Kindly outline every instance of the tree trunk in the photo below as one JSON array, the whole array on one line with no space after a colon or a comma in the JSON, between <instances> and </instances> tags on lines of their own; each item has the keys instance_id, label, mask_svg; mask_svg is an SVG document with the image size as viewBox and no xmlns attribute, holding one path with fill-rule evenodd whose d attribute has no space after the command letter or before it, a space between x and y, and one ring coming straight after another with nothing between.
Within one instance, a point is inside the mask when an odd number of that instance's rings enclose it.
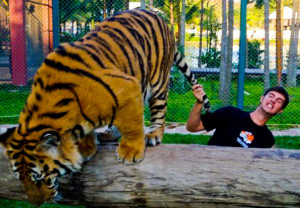
<instances>
[{"instance_id":1,"label":"tree trunk","mask_svg":"<svg viewBox=\"0 0 300 208\"><path fill-rule=\"evenodd\" d=\"M184 57L185 51L185 27L186 7L186 0L182 0L181 3L182 3L181 6L180 20L179 41L179 47L181 48L183 57ZM178 76L178 83L180 87L182 93L183 92L185 91L186 80L183 74L181 73L179 73Z\"/></svg>"},{"instance_id":2,"label":"tree trunk","mask_svg":"<svg viewBox=\"0 0 300 208\"><path fill-rule=\"evenodd\" d=\"M105 20L107 16L106 7L106 0L103 0L103 19Z\"/></svg>"},{"instance_id":3,"label":"tree trunk","mask_svg":"<svg viewBox=\"0 0 300 208\"><path fill-rule=\"evenodd\" d=\"M276 60L277 78L277 85L282 85L282 77L283 59L283 55L282 48L283 44L282 35L282 24L283 6L283 1L281 0L276 0Z\"/></svg>"},{"instance_id":4,"label":"tree trunk","mask_svg":"<svg viewBox=\"0 0 300 208\"><path fill-rule=\"evenodd\" d=\"M174 11L173 13L174 5L173 0L170 0L170 20L171 28L171 32L174 36Z\"/></svg>"},{"instance_id":5,"label":"tree trunk","mask_svg":"<svg viewBox=\"0 0 300 208\"><path fill-rule=\"evenodd\" d=\"M208 51L210 52L212 48L213 32L213 14L214 6L211 6L209 12L209 26L208 24L209 32L209 36L208 41L209 39L208 46L209 44Z\"/></svg>"},{"instance_id":6,"label":"tree trunk","mask_svg":"<svg viewBox=\"0 0 300 208\"><path fill-rule=\"evenodd\" d=\"M149 0L149 9L152 10L153 10L153 0Z\"/></svg>"},{"instance_id":7,"label":"tree trunk","mask_svg":"<svg viewBox=\"0 0 300 208\"><path fill-rule=\"evenodd\" d=\"M181 24L181 20L180 16L181 17L180 2L182 0L177 0L179 1L174 1L178 4L174 7L176 7L177 21L177 28L178 26L177 36L176 34L178 42L177 41L178 48L180 45L181 36L180 38Z\"/></svg>"},{"instance_id":8,"label":"tree trunk","mask_svg":"<svg viewBox=\"0 0 300 208\"><path fill-rule=\"evenodd\" d=\"M266 90L270 87L270 83L269 66L269 0L264 0L264 25L265 33L265 37L264 60L264 89Z\"/></svg>"},{"instance_id":9,"label":"tree trunk","mask_svg":"<svg viewBox=\"0 0 300 208\"><path fill-rule=\"evenodd\" d=\"M201 4L200 19L200 31L199 38L200 36L199 45L199 55L198 62L198 66L201 70L201 65L202 59L201 61L202 49L202 44L203 34L202 36L203 28L203 22L204 6L204 0L201 0Z\"/></svg>"},{"instance_id":10,"label":"tree trunk","mask_svg":"<svg viewBox=\"0 0 300 208\"><path fill-rule=\"evenodd\" d=\"M83 166L81 172L65 177L60 181L59 190L60 197L55 201L60 204L77 205L84 205L88 207L213 207L300 207L300 180L299 176L300 166L300 150L258 149L250 149L193 145L161 145L153 148L148 148L144 161L136 165L125 165L118 162L114 152L116 146L101 146L97 154ZM0 198L6 198L18 200L26 200L21 184L18 180L14 178L7 158L1 153L0 160L1 172L0 185Z\"/></svg>"},{"instance_id":11,"label":"tree trunk","mask_svg":"<svg viewBox=\"0 0 300 208\"><path fill-rule=\"evenodd\" d=\"M228 29L227 48L226 68L225 78L224 89L224 103L225 105L229 105L230 103L230 89L231 85L232 61L233 43L233 39L234 19L234 4L233 0L229 0L228 3Z\"/></svg>"},{"instance_id":12,"label":"tree trunk","mask_svg":"<svg viewBox=\"0 0 300 208\"><path fill-rule=\"evenodd\" d=\"M295 87L296 85L296 77L298 57L297 55L298 51L298 42L300 23L300 16L299 18L300 12L300 1L294 0L293 3L293 11L291 29L291 33L289 51L288 65L287 72L287 86L290 87ZM296 20L296 13L298 13L297 18Z\"/></svg>"},{"instance_id":13,"label":"tree trunk","mask_svg":"<svg viewBox=\"0 0 300 208\"><path fill-rule=\"evenodd\" d=\"M207 15L206 28L206 54L208 52L209 48L209 35L208 32L209 34L208 30L209 31L208 27L209 29L210 19L210 15ZM206 8L209 8L209 1L207 1L207 5Z\"/></svg>"},{"instance_id":14,"label":"tree trunk","mask_svg":"<svg viewBox=\"0 0 300 208\"><path fill-rule=\"evenodd\" d=\"M72 21L71 24L71 35L74 36L74 21Z\"/></svg>"},{"instance_id":15,"label":"tree trunk","mask_svg":"<svg viewBox=\"0 0 300 208\"><path fill-rule=\"evenodd\" d=\"M185 1L187 0L182 0L181 14L180 18L181 16L180 21L180 45L183 46L184 49L185 41L185 26L186 10L186 3Z\"/></svg>"},{"instance_id":16,"label":"tree trunk","mask_svg":"<svg viewBox=\"0 0 300 208\"><path fill-rule=\"evenodd\" d=\"M224 97L225 91L226 73L226 69L227 51L227 9L226 0L222 0L222 29L221 48L221 57L220 76L220 85L219 96L223 103L224 105L225 103Z\"/></svg>"}]
</instances>

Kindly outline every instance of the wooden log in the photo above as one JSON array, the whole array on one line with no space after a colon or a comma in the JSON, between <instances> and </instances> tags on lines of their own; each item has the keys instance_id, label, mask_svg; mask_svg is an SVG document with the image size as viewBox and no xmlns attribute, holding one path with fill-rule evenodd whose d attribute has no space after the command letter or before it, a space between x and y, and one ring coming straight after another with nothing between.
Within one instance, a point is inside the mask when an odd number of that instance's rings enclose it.
<instances>
[{"instance_id":1,"label":"wooden log","mask_svg":"<svg viewBox=\"0 0 300 208\"><path fill-rule=\"evenodd\" d=\"M193 145L160 145L156 147L147 148L146 157L140 164L132 165L124 165L118 162L114 153L117 144L101 146L94 157L85 164L81 172L65 177L60 181L59 189L60 195L57 203L73 205L84 205L91 207L212 207L300 207L300 150L270 149L250 149ZM26 199L21 183L13 177L7 158L1 154L0 159L0 198L6 198L20 200Z\"/></svg>"}]
</instances>

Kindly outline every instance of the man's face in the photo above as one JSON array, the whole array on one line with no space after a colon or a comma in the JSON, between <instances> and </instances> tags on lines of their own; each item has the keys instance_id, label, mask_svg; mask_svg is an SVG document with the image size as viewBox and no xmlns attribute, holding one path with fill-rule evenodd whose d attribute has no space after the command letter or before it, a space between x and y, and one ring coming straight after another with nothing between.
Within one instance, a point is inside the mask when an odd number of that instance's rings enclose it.
<instances>
[{"instance_id":1,"label":"man's face","mask_svg":"<svg viewBox=\"0 0 300 208\"><path fill-rule=\"evenodd\" d=\"M277 92L273 91L270 91L269 93L264 96L261 97L261 108L267 113L271 115L277 115L275 114L280 113L283 111L282 107L285 101L285 97L281 94Z\"/></svg>"}]
</instances>

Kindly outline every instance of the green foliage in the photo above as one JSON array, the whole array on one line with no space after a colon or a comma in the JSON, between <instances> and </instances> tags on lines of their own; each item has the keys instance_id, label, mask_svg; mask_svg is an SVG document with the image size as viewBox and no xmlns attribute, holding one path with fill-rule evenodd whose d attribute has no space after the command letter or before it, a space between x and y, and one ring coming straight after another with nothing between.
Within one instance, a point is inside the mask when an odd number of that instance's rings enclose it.
<instances>
[{"instance_id":1,"label":"green foliage","mask_svg":"<svg viewBox=\"0 0 300 208\"><path fill-rule=\"evenodd\" d=\"M286 54L286 60L288 61L286 61L284 66L287 68L288 67L289 59L289 53ZM298 56L297 59L297 69L300 69L300 56Z\"/></svg>"},{"instance_id":2,"label":"green foliage","mask_svg":"<svg viewBox=\"0 0 300 208\"><path fill-rule=\"evenodd\" d=\"M93 0L81 1L83 0L65 0L63 1L59 1L59 15L60 23L63 27L61 29L61 42L70 42L76 40L80 38L90 30L89 25L92 21L96 22L100 22L104 20L103 11L103 1ZM125 9L125 1L121 0L113 0L107 1L106 8L106 12L107 17L117 13ZM75 22L77 23L76 34L72 34L76 32L72 31L69 37L64 30L66 23L73 23Z\"/></svg>"},{"instance_id":3,"label":"green foliage","mask_svg":"<svg viewBox=\"0 0 300 208\"><path fill-rule=\"evenodd\" d=\"M68 42L74 42L76 38L75 38L70 34L65 32L61 32L63 33L60 33L60 41L61 43Z\"/></svg>"},{"instance_id":4,"label":"green foliage","mask_svg":"<svg viewBox=\"0 0 300 208\"><path fill-rule=\"evenodd\" d=\"M205 52L202 52L201 59L203 65L206 65L207 68L218 68L220 67L221 59L221 52L219 51L215 48L210 48L209 51Z\"/></svg>"},{"instance_id":5,"label":"green foliage","mask_svg":"<svg viewBox=\"0 0 300 208\"><path fill-rule=\"evenodd\" d=\"M182 94L187 92L190 88L184 76L177 67L178 66L174 66L173 71L171 71L170 85L170 89L171 88L178 93ZM178 48L178 50L184 58L184 46L182 45L181 44Z\"/></svg>"},{"instance_id":6,"label":"green foliage","mask_svg":"<svg viewBox=\"0 0 300 208\"><path fill-rule=\"evenodd\" d=\"M256 69L260 68L263 63L263 61L261 55L264 51L265 50L260 50L260 48L261 42L258 40L251 40L247 42L248 44L248 68L252 69Z\"/></svg>"},{"instance_id":7,"label":"green foliage","mask_svg":"<svg viewBox=\"0 0 300 208\"><path fill-rule=\"evenodd\" d=\"M9 38L9 33L8 29L3 27L0 24L0 55L5 55L5 50L2 48L6 45L9 44L10 39Z\"/></svg>"},{"instance_id":8,"label":"green foliage","mask_svg":"<svg viewBox=\"0 0 300 208\"><path fill-rule=\"evenodd\" d=\"M174 70L171 72L170 87L171 88L175 91L180 94L186 93L190 88L187 82L186 81L184 76L177 67L174 67Z\"/></svg>"},{"instance_id":9,"label":"green foliage","mask_svg":"<svg viewBox=\"0 0 300 208\"><path fill-rule=\"evenodd\" d=\"M264 22L264 12L263 8L251 7L249 8L247 8L247 26L251 27L252 28L258 28L259 26L263 26Z\"/></svg>"},{"instance_id":10,"label":"green foliage","mask_svg":"<svg viewBox=\"0 0 300 208\"><path fill-rule=\"evenodd\" d=\"M264 5L264 0L254 0L255 4L255 7L260 8L262 8ZM292 7L293 3L293 0L284 0L284 6L287 6ZM276 10L276 0L270 0L270 8L274 10L275 8Z\"/></svg>"}]
</instances>

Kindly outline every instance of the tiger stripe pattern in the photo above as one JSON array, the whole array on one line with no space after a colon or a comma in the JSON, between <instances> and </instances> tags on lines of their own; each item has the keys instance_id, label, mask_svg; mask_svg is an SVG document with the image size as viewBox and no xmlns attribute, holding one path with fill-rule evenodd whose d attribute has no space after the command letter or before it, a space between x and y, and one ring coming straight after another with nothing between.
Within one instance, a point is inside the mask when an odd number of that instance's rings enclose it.
<instances>
[{"instance_id":1,"label":"tiger stripe pattern","mask_svg":"<svg viewBox=\"0 0 300 208\"><path fill-rule=\"evenodd\" d=\"M143 10L130 10L113 16L100 23L96 29L74 43L64 43L47 56L34 78L31 92L20 115L18 126L8 129L1 129L0 142L5 149L15 175L23 182L29 201L37 205L52 199L57 193L58 181L60 177L66 174L80 170L84 161L92 157L97 152L97 144L94 129L106 125L115 125L123 136L116 151L119 160L127 164L143 161L145 148L145 141L150 145L156 145L162 141L164 130L170 72L171 67L174 61L192 84L197 82L175 47L175 41L166 23L156 13ZM151 131L145 135L144 130L143 106L147 99L151 113Z\"/></svg>"}]
</instances>

